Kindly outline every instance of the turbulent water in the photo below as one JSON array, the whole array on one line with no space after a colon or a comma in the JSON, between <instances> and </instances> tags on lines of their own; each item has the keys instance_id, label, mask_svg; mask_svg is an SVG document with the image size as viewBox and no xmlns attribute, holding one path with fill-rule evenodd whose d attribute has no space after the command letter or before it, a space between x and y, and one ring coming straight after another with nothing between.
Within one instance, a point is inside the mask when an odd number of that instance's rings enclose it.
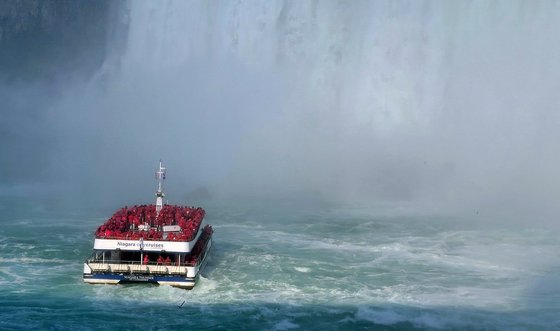
<instances>
[{"instance_id":1,"label":"turbulent water","mask_svg":"<svg viewBox=\"0 0 560 331\"><path fill-rule=\"evenodd\" d=\"M559 249L558 232L528 227L490 227L479 221L480 214L461 220L411 213L406 208L387 205L365 208L356 206L336 207L314 204L310 206L286 204L242 204L206 202L207 219L215 228L215 245L204 276L193 290L188 291L165 286L137 285L116 286L83 284L81 277L83 260L90 254L94 230L105 218L82 212L73 214L37 209L3 214L0 232L0 281L2 292L0 299L0 329L186 329L322 330L327 329L351 330L364 329L402 330L415 329L503 329L533 330L560 329Z\"/></svg>"}]
</instances>

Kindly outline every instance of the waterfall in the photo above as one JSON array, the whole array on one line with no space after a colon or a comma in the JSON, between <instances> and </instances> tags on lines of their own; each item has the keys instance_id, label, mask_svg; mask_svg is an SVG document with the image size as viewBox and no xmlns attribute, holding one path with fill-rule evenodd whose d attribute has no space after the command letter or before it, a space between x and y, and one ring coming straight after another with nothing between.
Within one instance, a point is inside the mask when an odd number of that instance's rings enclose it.
<instances>
[{"instance_id":1,"label":"waterfall","mask_svg":"<svg viewBox=\"0 0 560 331\"><path fill-rule=\"evenodd\" d=\"M134 72L147 66L159 74L180 71L187 77L193 63L207 67L237 66L248 72L272 74L267 85L273 85L277 80L290 86L287 97L300 104L306 101L322 118L328 110L329 120L360 122L383 129L408 120L420 125L429 120L421 108L440 109L444 59L444 33L441 10L431 3L357 2L350 4L342 2L291 1L252 2L234 1L225 3L203 2L166 1L162 3L142 2L132 3L128 47L123 60L126 72Z\"/></svg>"},{"instance_id":2,"label":"waterfall","mask_svg":"<svg viewBox=\"0 0 560 331\"><path fill-rule=\"evenodd\" d=\"M234 193L311 193L336 198L371 197L456 202L498 200L506 204L533 199L541 201L558 192L559 173L556 152L559 117L555 87L559 85L559 46L554 33L559 29L560 6L554 2L496 1L468 1L445 3L430 1L224 1L130 1L126 46L119 53L118 66L111 70L101 103L107 139L114 140L114 148L137 159L160 157L155 149L183 166L185 175L216 183L217 189ZM131 146L152 151L143 155L130 151Z\"/></svg>"}]
</instances>

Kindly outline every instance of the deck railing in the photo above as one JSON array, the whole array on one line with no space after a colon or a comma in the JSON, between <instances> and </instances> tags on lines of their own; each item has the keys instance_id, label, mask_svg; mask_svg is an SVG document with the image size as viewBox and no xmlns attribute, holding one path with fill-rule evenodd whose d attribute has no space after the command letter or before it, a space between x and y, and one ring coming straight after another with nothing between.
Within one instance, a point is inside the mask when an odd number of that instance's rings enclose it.
<instances>
[{"instance_id":1,"label":"deck railing","mask_svg":"<svg viewBox=\"0 0 560 331\"><path fill-rule=\"evenodd\" d=\"M110 261L100 262L86 261L87 264L92 271L97 272L139 273L164 274L182 274L186 275L188 270L186 265L179 266L173 265L144 264L142 264L137 261Z\"/></svg>"},{"instance_id":2,"label":"deck railing","mask_svg":"<svg viewBox=\"0 0 560 331\"><path fill-rule=\"evenodd\" d=\"M138 260L110 260L106 259L104 260L98 259L90 258L85 261L90 264L92 263L111 264L135 265L154 266L173 266L192 267L197 264L190 262L180 263L178 266L176 262L167 263L163 263L153 262L144 263Z\"/></svg>"}]
</instances>

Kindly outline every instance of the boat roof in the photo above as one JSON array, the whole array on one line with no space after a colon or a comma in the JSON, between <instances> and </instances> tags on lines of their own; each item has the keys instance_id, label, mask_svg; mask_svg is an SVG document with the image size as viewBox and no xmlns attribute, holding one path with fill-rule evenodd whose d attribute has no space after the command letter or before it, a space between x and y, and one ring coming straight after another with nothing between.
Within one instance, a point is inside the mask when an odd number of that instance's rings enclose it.
<instances>
[{"instance_id":1,"label":"boat roof","mask_svg":"<svg viewBox=\"0 0 560 331\"><path fill-rule=\"evenodd\" d=\"M204 209L196 207L181 206L173 205L164 205L158 213L156 209L156 205L137 205L130 207L126 206L118 210L105 222L99 227L95 233L97 239L143 240L188 242L194 240L198 232L205 214Z\"/></svg>"}]
</instances>

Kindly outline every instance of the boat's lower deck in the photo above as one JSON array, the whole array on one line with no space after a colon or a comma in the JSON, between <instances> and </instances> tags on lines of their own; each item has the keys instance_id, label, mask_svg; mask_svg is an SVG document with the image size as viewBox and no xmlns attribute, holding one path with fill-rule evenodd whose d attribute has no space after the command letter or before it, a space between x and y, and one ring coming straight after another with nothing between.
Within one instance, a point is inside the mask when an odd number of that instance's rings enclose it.
<instances>
[{"instance_id":1,"label":"boat's lower deck","mask_svg":"<svg viewBox=\"0 0 560 331\"><path fill-rule=\"evenodd\" d=\"M128 261L86 261L84 264L84 271L83 278L84 282L92 284L117 284L138 282L159 284L160 285L169 285L186 289L190 289L194 286L207 262L212 244L211 237L200 254L201 259L195 263L174 265L162 264L154 262L144 264L138 261L134 262Z\"/></svg>"}]
</instances>

